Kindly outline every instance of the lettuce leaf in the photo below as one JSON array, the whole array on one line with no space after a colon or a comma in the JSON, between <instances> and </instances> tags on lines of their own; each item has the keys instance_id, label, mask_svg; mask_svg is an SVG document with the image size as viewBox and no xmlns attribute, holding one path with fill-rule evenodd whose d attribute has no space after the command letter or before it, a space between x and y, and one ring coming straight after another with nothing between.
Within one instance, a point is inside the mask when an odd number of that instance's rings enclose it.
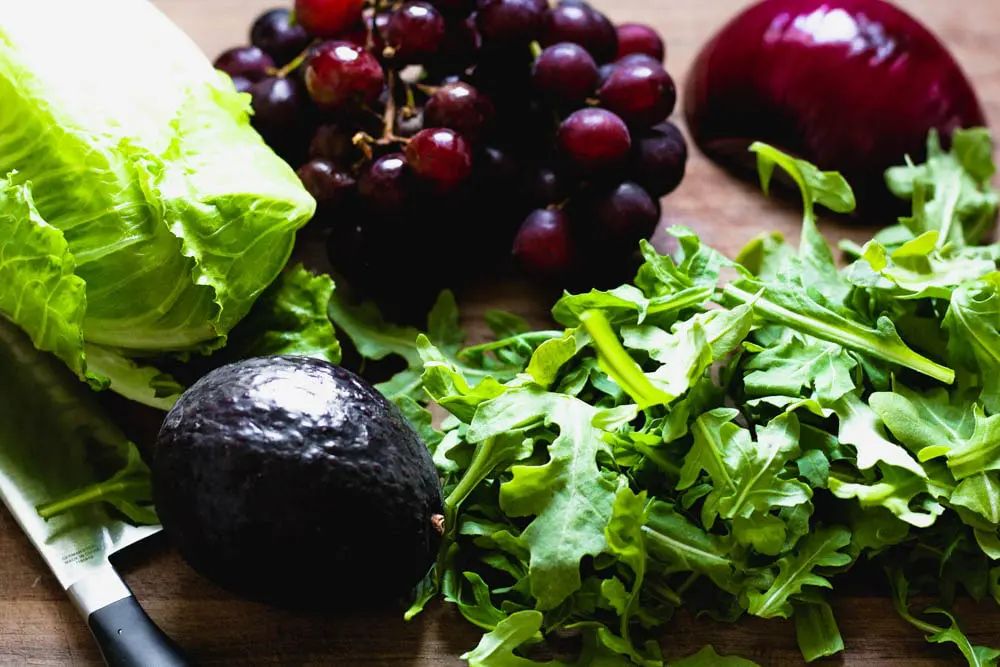
<instances>
[{"instance_id":1,"label":"lettuce leaf","mask_svg":"<svg viewBox=\"0 0 1000 667\"><path fill-rule=\"evenodd\" d=\"M148 2L101 0L98 12L93 4L43 1L0 5L0 95L5 100L0 116L0 177L6 176L0 198L0 236L3 240L4 283L30 287L7 294L0 311L28 332L37 347L55 353L80 377L102 382L87 371L86 348L96 345L126 357L195 351L208 352L225 344L227 334L286 266L298 229L311 219L316 205L293 172L249 125L249 102L182 32ZM112 388L135 398L143 396L131 373L125 379L110 378ZM99 18L110 14L131 27L123 31ZM128 365L104 364L100 370L111 373ZM113 62L115 75L102 74ZM57 11L60 21L46 20Z\"/></svg>"}]
</instances>

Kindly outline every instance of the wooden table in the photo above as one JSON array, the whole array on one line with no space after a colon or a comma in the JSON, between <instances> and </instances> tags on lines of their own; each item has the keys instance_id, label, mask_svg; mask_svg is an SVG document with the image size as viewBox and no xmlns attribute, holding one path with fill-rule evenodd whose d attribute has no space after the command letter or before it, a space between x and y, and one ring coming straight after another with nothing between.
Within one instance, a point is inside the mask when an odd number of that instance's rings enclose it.
<instances>
[{"instance_id":1,"label":"wooden table","mask_svg":"<svg viewBox=\"0 0 1000 667\"><path fill-rule=\"evenodd\" d=\"M153 618L203 665L310 665L439 667L464 664L455 657L475 645L480 634L451 610L439 605L407 625L395 611L336 618L296 615L237 600L194 574L162 541L154 541L120 562L127 579ZM0 509L0 665L100 666L100 659L85 627L46 568L5 510ZM777 228L791 238L797 237L797 214L765 200L753 188L737 184L695 153L685 183L664 203L664 222L691 225L708 242L730 254L761 230ZM960 664L955 653L926 644L919 633L896 618L887 598L871 591L862 580L834 597L834 605L849 652L829 662L851 665L906 665L917 667ZM923 19L949 44L980 92L993 127L1000 127L1000 3L995 0L899 0L899 4ZM668 40L668 69L682 79L697 49L725 19L750 2L746 0L598 0L616 21L641 20L656 25ZM734 627L681 618L667 631L663 643L668 656L682 656L712 642L721 653L737 652L770 667L801 664L791 623L747 619ZM251 20L276 0L154 0L212 56L225 47L245 41ZM974 643L995 642L1000 635L1000 614L993 608L984 613L960 604L959 612ZM528 316L541 316L547 306L504 294L468 303L465 312L472 320L486 306L502 305ZM845 231L826 226L832 234Z\"/></svg>"}]
</instances>

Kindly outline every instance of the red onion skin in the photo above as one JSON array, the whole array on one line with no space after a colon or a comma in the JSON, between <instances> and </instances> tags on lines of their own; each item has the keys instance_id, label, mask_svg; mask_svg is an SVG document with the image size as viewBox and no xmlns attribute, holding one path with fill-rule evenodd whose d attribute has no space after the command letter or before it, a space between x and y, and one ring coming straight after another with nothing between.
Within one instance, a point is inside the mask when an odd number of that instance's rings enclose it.
<instances>
[{"instance_id":1,"label":"red onion skin","mask_svg":"<svg viewBox=\"0 0 1000 667\"><path fill-rule=\"evenodd\" d=\"M910 156L916 161L923 159L928 132L935 127L946 141L956 128L985 126L986 121L975 92L953 56L929 30L899 8L882 0L765 0L740 13L703 47L690 73L685 96L685 118L695 143L710 157L734 169L755 164L745 149L757 139L815 163L822 169L840 171L855 189L860 211L897 207L885 185L883 171Z\"/></svg>"}]
</instances>

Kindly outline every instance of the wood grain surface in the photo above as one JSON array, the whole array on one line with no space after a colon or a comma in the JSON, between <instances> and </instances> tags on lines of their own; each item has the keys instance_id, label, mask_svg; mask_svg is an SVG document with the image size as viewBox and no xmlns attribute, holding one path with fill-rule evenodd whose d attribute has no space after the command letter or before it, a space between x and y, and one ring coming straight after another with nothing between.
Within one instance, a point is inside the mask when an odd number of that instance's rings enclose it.
<instances>
[{"instance_id":1,"label":"wood grain surface","mask_svg":"<svg viewBox=\"0 0 1000 667\"><path fill-rule=\"evenodd\" d=\"M408 624L397 610L332 617L297 615L238 600L191 572L163 540L154 540L125 555L118 564L150 615L202 665L280 666L441 667L464 664L456 657L476 644L480 635L451 609L438 605ZM85 626L9 514L0 507L0 666L81 666L102 664ZM735 182L694 152L684 185L664 202L664 224L687 224L713 245L731 254L759 232L778 228L793 240L797 237L797 213L762 198L755 189ZM847 647L847 654L824 662L844 665L925 667L962 664L953 653L925 643L921 635L896 617L877 576L857 576L847 590L839 590L832 599ZM993 127L1000 126L1000 0L899 0L898 4L918 16L946 41L978 89ZM595 0L615 21L640 20L657 26L668 40L668 70L682 80L699 46L749 0ZM802 664L791 623L747 619L734 626L681 617L663 634L665 654L677 658L712 642L721 653L736 652L771 667ZM225 47L246 41L250 21L262 10L275 4L275 0L154 0L213 57ZM500 305L535 319L543 318L547 305L510 286L498 285L463 297L463 306L471 324L484 309ZM1000 636L1000 612L961 604L958 611L974 643L995 642ZM831 236L845 234L864 237L867 232L846 230L828 223L824 228Z\"/></svg>"}]
</instances>

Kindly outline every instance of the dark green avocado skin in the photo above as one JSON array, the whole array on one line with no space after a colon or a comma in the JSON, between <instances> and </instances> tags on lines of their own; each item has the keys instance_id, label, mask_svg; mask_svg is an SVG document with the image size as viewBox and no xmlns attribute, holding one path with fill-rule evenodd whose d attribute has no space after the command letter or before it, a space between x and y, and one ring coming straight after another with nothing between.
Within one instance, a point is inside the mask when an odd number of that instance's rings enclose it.
<instances>
[{"instance_id":1,"label":"dark green avocado skin","mask_svg":"<svg viewBox=\"0 0 1000 667\"><path fill-rule=\"evenodd\" d=\"M215 369L187 390L167 415L159 433L151 464L155 504L165 531L190 565L213 581L241 596L284 607L333 609L378 603L406 596L429 570L440 542L432 518L443 510L440 483L428 449L397 408L364 380L339 366L307 357L277 356L249 360Z\"/></svg>"}]
</instances>

